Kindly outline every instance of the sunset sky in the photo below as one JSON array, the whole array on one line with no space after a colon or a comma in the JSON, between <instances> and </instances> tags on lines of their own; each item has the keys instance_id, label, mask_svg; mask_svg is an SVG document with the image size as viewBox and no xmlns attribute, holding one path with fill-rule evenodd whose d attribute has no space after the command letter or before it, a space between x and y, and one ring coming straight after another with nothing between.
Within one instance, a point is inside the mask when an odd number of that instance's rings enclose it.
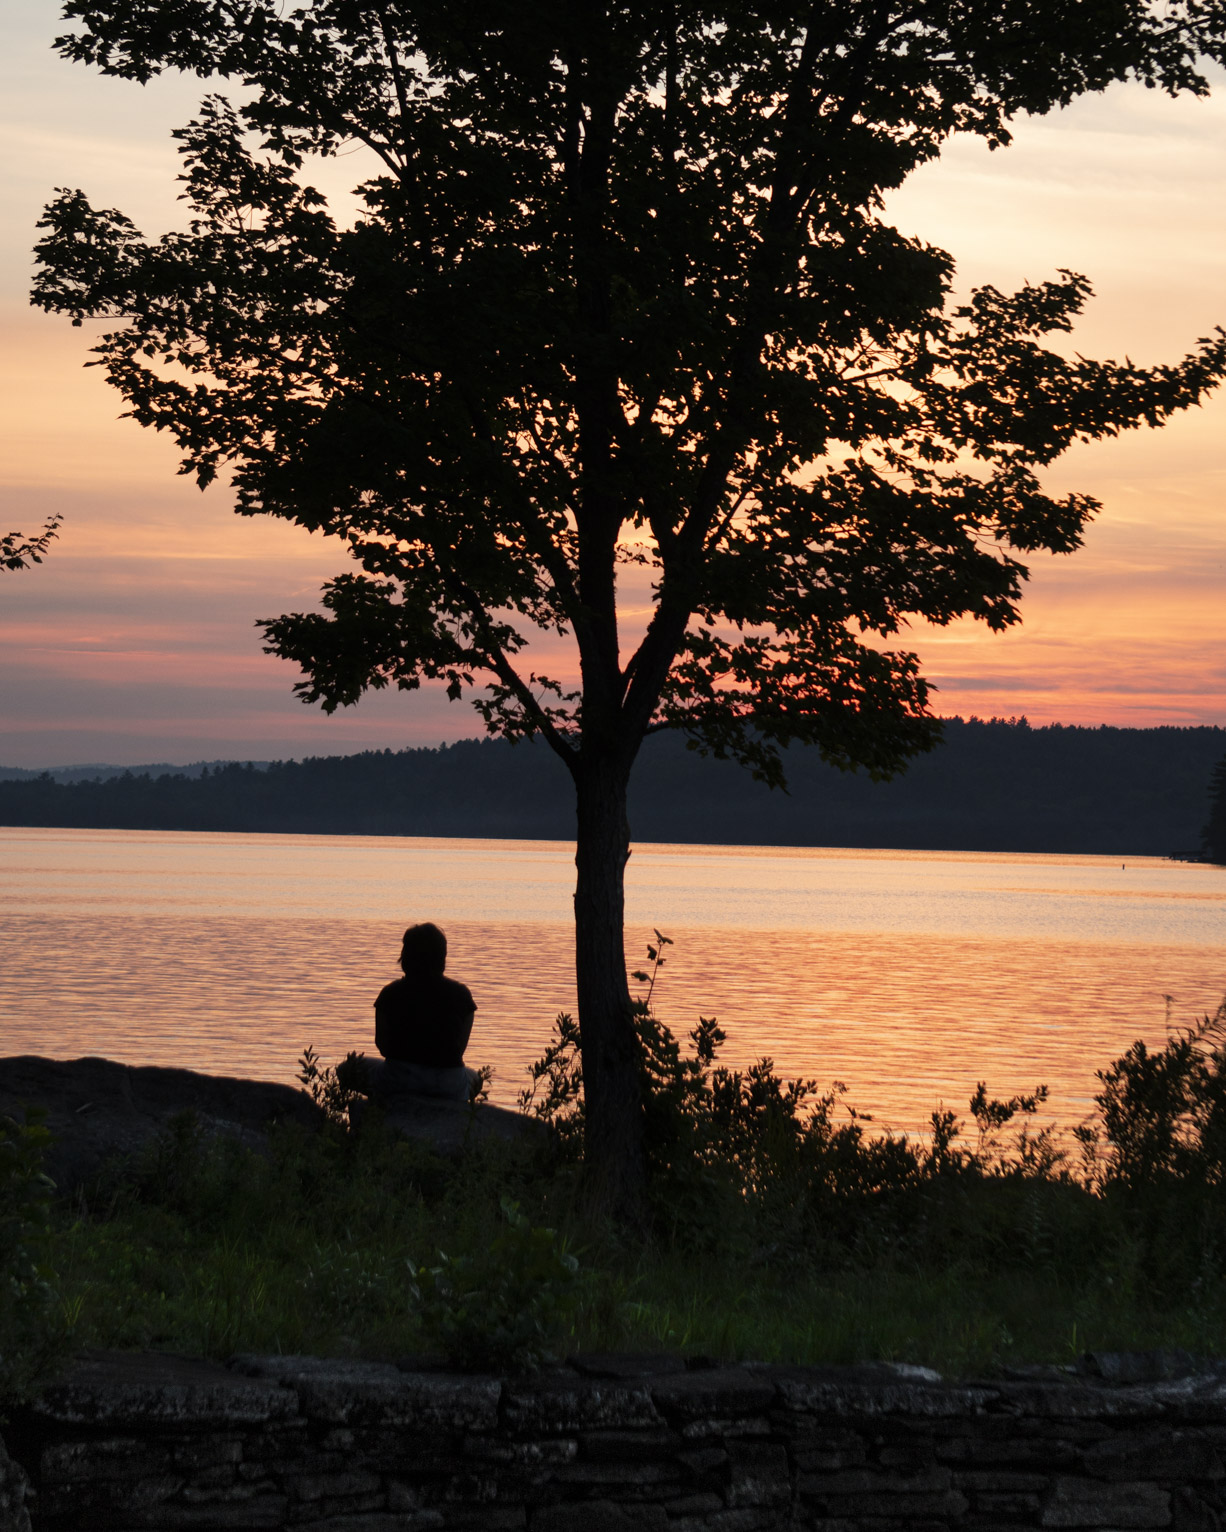
<instances>
[{"instance_id":1,"label":"sunset sky","mask_svg":"<svg viewBox=\"0 0 1226 1532\"><path fill-rule=\"evenodd\" d=\"M0 252L0 381L4 423L0 531L33 531L54 510L65 514L63 534L39 569L0 576L0 766L283 757L440 742L480 732L475 713L436 694L378 695L329 719L290 696L295 670L261 653L254 620L312 604L321 581L345 566L339 546L270 520L234 518L224 487L202 494L176 474L174 445L118 418L120 402L95 371L83 371L90 333L27 307L35 219L56 186L81 186L96 205L122 207L149 236L178 223L170 130L188 119L204 87L198 81L160 80L143 89L58 60L49 49L58 9L46 0L8 0L3 21L0 90L4 103L3 230ZM944 714L1027 715L1033 723L1226 724L1226 396L1154 433L1143 432L1068 453L1047 482L1096 494L1106 509L1077 555L1035 561L1022 628L1002 638L968 625L912 632ZM957 142L891 202L898 226L948 248L958 260L961 286L1041 280L1063 265L1090 275L1098 295L1073 341L1079 351L1148 363L1176 359L1226 314L1226 84L1207 102L1120 88L1019 128L1013 148L992 155L976 141ZM343 159L310 178L330 192L355 178Z\"/></svg>"}]
</instances>

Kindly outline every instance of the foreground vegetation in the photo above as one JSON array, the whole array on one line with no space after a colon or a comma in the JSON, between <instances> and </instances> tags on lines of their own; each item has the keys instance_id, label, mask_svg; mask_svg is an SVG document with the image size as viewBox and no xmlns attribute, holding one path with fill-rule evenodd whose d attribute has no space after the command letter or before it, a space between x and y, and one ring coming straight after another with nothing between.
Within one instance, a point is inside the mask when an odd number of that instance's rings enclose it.
<instances>
[{"instance_id":1,"label":"foreground vegetation","mask_svg":"<svg viewBox=\"0 0 1226 1532\"><path fill-rule=\"evenodd\" d=\"M357 1131L348 1126L349 1091L317 1064L309 1081L331 1115L326 1130L276 1129L265 1153L205 1135L188 1114L134 1163L117 1167L71 1201L56 1201L37 1171L40 1129L9 1123L0 1134L0 1270L9 1296L0 1314L0 1356L10 1392L31 1380L65 1344L165 1348L220 1357L245 1350L397 1357L426 1353L459 1365L530 1368L577 1350L619 1348L804 1362L897 1359L976 1374L1023 1362L1069 1362L1085 1350L1175 1346L1210 1355L1226 1349L1226 1008L1152 1052L1139 1042L1099 1075L1098 1117L1065 1141L1037 1125L1046 1092L996 1102L977 1089L965 1121L937 1112L925 1142L875 1135L834 1090L778 1079L767 1061L743 1074L718 1066L722 1032L702 1020L684 1050L644 1004L639 1014L653 1187L650 1225L635 1238L587 1217L581 1192L582 1082L574 1026L565 1016L522 1104L547 1126L514 1149L476 1144L456 1162L394 1137L369 1110Z\"/></svg>"}]
</instances>

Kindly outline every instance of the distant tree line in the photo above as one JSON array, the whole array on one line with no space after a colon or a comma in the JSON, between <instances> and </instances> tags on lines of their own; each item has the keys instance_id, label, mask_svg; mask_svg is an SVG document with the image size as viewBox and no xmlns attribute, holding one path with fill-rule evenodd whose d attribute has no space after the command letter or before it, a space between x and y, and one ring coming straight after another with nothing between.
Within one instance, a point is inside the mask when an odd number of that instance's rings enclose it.
<instances>
[{"instance_id":1,"label":"distant tree line","mask_svg":"<svg viewBox=\"0 0 1226 1532\"><path fill-rule=\"evenodd\" d=\"M125 775L158 777L165 774L198 778L205 772L215 768L236 764L232 759L215 759L182 765L166 762L121 766L98 763L63 766L43 769L0 766L0 781L30 781L41 776L49 776L57 783L71 783L102 780ZM272 764L266 760L250 763L260 770Z\"/></svg>"},{"instance_id":2,"label":"distant tree line","mask_svg":"<svg viewBox=\"0 0 1226 1532\"><path fill-rule=\"evenodd\" d=\"M1226 728L1139 728L1029 727L1025 720L947 721L944 742L892 782L879 782L826 765L816 750L794 747L785 756L789 793L770 792L730 762L700 757L668 734L649 739L629 807L636 840L653 841L1196 856L1201 845L1211 860L1226 861ZM435 749L388 750L274 763L264 769L235 763L207 769L200 776L131 774L67 785L42 777L0 783L0 824L139 829L570 839L575 817L562 763L540 744L469 740ZM1213 777L1210 823L1205 827L1206 784Z\"/></svg>"},{"instance_id":3,"label":"distant tree line","mask_svg":"<svg viewBox=\"0 0 1226 1532\"><path fill-rule=\"evenodd\" d=\"M1226 864L1226 756L1216 764L1210 779L1210 817L1202 832L1202 844L1205 857L1212 862Z\"/></svg>"}]
</instances>

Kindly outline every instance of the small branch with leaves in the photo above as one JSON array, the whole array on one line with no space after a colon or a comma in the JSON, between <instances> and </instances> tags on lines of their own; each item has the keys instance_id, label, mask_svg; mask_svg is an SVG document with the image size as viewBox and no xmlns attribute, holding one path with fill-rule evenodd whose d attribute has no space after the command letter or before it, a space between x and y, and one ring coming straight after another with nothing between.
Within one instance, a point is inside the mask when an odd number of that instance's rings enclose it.
<instances>
[{"instance_id":1,"label":"small branch with leaves","mask_svg":"<svg viewBox=\"0 0 1226 1532\"><path fill-rule=\"evenodd\" d=\"M57 512L47 520L41 533L27 540L19 531L0 537L0 569L16 571L41 562L47 551L52 540L57 536L62 515Z\"/></svg>"}]
</instances>

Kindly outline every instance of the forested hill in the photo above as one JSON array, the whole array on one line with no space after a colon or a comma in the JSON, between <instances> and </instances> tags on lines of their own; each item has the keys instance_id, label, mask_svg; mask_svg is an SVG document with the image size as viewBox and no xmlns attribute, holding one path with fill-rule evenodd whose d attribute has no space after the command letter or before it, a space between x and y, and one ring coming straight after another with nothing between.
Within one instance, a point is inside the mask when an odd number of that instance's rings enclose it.
<instances>
[{"instance_id":1,"label":"forested hill","mask_svg":"<svg viewBox=\"0 0 1226 1532\"><path fill-rule=\"evenodd\" d=\"M1195 855L1208 814L1208 782L1214 765L1226 754L1226 728L1030 728L1025 723L951 720L941 745L893 782L880 783L824 765L815 751L794 749L786 757L790 793L770 792L733 764L700 758L672 736L648 739L631 788L631 822L635 840L864 847ZM565 769L545 746L486 740L441 747L273 763L263 769L231 763L199 774L128 775L63 785L47 777L0 783L0 822L4 825L568 839L573 833L572 797Z\"/></svg>"}]
</instances>

